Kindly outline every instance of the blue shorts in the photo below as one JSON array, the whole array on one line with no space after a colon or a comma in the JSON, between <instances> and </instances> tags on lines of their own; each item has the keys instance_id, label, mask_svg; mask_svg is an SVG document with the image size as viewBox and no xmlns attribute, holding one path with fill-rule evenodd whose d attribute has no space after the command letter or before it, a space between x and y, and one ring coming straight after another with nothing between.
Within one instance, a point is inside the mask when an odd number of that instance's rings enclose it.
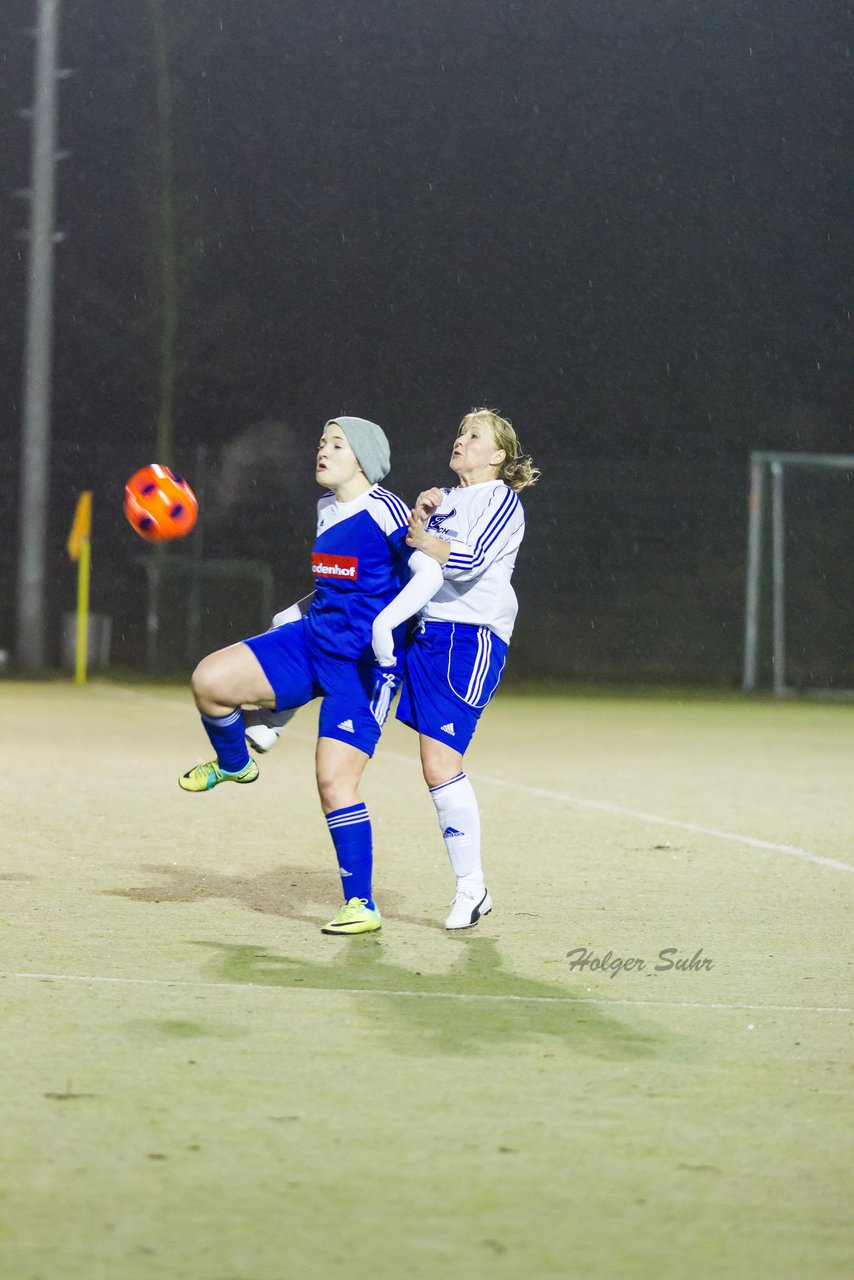
<instances>
[{"instance_id":1,"label":"blue shorts","mask_svg":"<svg viewBox=\"0 0 854 1280\"><path fill-rule=\"evenodd\" d=\"M469 745L481 713L497 689L506 662L507 644L487 628L470 624L432 622L422 623L407 651L406 668L397 718L420 733L448 745L463 754Z\"/></svg>"},{"instance_id":2,"label":"blue shorts","mask_svg":"<svg viewBox=\"0 0 854 1280\"><path fill-rule=\"evenodd\" d=\"M322 697L319 718L319 736L343 741L372 757L402 677L398 672L378 667L370 650L365 657L356 660L329 655L311 643L303 621L294 621L244 641L257 658L276 695L276 711L300 707L317 697Z\"/></svg>"}]
</instances>

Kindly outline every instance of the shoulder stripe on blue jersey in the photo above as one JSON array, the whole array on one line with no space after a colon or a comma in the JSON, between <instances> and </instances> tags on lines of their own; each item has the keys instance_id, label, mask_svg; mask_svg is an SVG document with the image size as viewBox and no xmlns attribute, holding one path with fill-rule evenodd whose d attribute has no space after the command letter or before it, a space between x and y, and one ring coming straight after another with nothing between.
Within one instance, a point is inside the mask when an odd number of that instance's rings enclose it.
<instances>
[{"instance_id":1,"label":"shoulder stripe on blue jersey","mask_svg":"<svg viewBox=\"0 0 854 1280\"><path fill-rule=\"evenodd\" d=\"M370 498L383 504L389 511L397 523L399 527L408 523L409 510L398 496L383 489L378 488L369 494Z\"/></svg>"},{"instance_id":2,"label":"shoulder stripe on blue jersey","mask_svg":"<svg viewBox=\"0 0 854 1280\"><path fill-rule=\"evenodd\" d=\"M383 498L394 507L399 509L403 516L408 519L409 513L409 508L398 495L381 487L377 487L375 491L374 496Z\"/></svg>"},{"instance_id":3,"label":"shoulder stripe on blue jersey","mask_svg":"<svg viewBox=\"0 0 854 1280\"><path fill-rule=\"evenodd\" d=\"M451 552L446 563L446 568L459 569L476 568L484 561L486 553L503 531L521 506L517 495L509 488L497 510L478 538L470 552Z\"/></svg>"},{"instance_id":4,"label":"shoulder stripe on blue jersey","mask_svg":"<svg viewBox=\"0 0 854 1280\"><path fill-rule=\"evenodd\" d=\"M400 528L405 526L407 521L408 515L404 516L396 506L387 501L381 495L371 495L374 499L387 509L392 518L394 528Z\"/></svg>"}]
</instances>

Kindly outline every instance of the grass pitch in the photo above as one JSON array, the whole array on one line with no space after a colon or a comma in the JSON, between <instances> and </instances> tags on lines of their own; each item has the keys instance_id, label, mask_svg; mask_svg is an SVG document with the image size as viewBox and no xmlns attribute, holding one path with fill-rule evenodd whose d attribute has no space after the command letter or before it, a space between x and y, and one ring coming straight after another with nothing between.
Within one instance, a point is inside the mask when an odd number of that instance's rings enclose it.
<instances>
[{"instance_id":1,"label":"grass pitch","mask_svg":"<svg viewBox=\"0 0 854 1280\"><path fill-rule=\"evenodd\" d=\"M313 788L314 710L300 713L250 789L224 786L205 796L180 793L175 776L208 753L187 693L176 689L5 683L0 686L3 920L0 1128L0 1276L5 1280L302 1280L319 1277L629 1280L824 1280L851 1275L849 1093L854 717L851 708L710 698L501 695L485 717L467 761L481 800L488 881L497 907L473 932L449 937L441 926L453 886L409 731L390 724L364 786L377 842L376 894L386 921L381 935L343 940L318 933L340 902L334 858ZM568 952L610 967L571 966Z\"/></svg>"}]
</instances>

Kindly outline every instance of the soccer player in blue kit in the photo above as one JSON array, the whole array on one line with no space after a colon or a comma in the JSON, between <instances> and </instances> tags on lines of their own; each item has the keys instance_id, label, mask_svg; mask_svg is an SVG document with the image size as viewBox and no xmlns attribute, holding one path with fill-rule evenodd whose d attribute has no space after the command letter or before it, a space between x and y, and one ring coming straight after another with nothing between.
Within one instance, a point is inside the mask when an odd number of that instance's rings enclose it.
<instances>
[{"instance_id":1,"label":"soccer player in blue kit","mask_svg":"<svg viewBox=\"0 0 854 1280\"><path fill-rule=\"evenodd\" d=\"M370 819L358 789L365 766L374 751L403 670L381 666L372 649L372 623L393 598L405 613L387 641L403 654L403 623L441 587L442 574L436 559L406 544L409 510L398 497L378 485L390 468L390 449L385 434L374 422L346 415L326 422L317 453L316 480L330 492L318 502L317 536L312 555L315 593L286 612L294 620L209 655L196 666L190 685L216 759L192 768L178 780L184 791L202 792L226 781L244 784L256 781L260 769L248 752L241 706L245 703L278 711L295 708L321 696L316 763L317 788L338 859L346 906L322 932L348 934L373 932L381 927L381 916L372 896L372 835Z\"/></svg>"},{"instance_id":2,"label":"soccer player in blue kit","mask_svg":"<svg viewBox=\"0 0 854 1280\"><path fill-rule=\"evenodd\" d=\"M469 928L492 910L492 899L485 885L481 859L479 810L474 790L463 768L463 758L483 710L498 688L518 607L510 581L526 522L518 493L536 482L540 472L521 451L513 425L489 409L476 409L461 420L449 463L459 485L420 493L409 520L407 542L442 566L443 586L420 610L418 629L408 649L397 718L418 732L423 775L433 800L450 863L456 875L456 893L445 926L450 930ZM385 663L391 642L388 629L397 625L408 602L402 595L377 616L373 628L375 653Z\"/></svg>"}]
</instances>

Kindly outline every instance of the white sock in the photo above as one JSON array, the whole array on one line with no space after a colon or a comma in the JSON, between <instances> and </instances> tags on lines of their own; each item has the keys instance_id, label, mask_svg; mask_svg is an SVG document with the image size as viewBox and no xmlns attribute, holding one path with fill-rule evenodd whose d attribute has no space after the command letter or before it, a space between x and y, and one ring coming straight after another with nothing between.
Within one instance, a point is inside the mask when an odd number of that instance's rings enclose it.
<instances>
[{"instance_id":1,"label":"white sock","mask_svg":"<svg viewBox=\"0 0 854 1280\"><path fill-rule=\"evenodd\" d=\"M448 781L429 790L436 809L440 828L451 865L456 875L458 888L482 889L484 885L480 843L480 819L477 801L472 785L464 772L460 772Z\"/></svg>"}]
</instances>

